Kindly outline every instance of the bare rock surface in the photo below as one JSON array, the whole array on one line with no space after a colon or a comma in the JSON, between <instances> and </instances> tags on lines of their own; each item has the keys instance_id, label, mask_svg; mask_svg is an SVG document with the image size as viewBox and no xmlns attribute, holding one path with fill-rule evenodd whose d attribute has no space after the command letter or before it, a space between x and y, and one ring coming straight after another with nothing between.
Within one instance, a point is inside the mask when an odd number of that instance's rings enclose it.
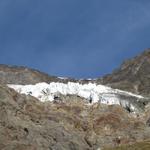
<instances>
[{"instance_id":1,"label":"bare rock surface","mask_svg":"<svg viewBox=\"0 0 150 150\"><path fill-rule=\"evenodd\" d=\"M100 147L101 149L107 146L113 147L117 146L121 144L128 144L133 143L137 141L148 139L150 138L150 128L147 124L147 119L145 113L145 119L141 119L133 116L119 106L115 105L110 106L98 104L91 105L87 104L80 98L76 96L69 95L65 98L60 100L61 101L47 102L43 103L31 96L21 95L17 93L13 90L1 84L0 89L0 149L3 150L46 150L96 150Z\"/></svg>"}]
</instances>

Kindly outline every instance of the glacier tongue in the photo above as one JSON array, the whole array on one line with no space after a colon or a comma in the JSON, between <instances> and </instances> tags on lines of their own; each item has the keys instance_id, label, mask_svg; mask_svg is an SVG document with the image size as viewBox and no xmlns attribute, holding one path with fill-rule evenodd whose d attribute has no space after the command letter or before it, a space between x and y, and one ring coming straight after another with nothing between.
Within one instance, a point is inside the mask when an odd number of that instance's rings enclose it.
<instances>
[{"instance_id":1,"label":"glacier tongue","mask_svg":"<svg viewBox=\"0 0 150 150\"><path fill-rule=\"evenodd\" d=\"M63 83L53 82L49 84L45 83L40 83L33 85L15 85L9 84L8 86L13 89L22 94L31 95L37 98L41 101L43 102L46 101L53 101L56 95L57 97L59 94L66 95L76 95L82 97L86 99L92 103L100 102L101 103L110 105L115 104L121 105L121 106L130 108L133 111L135 111L135 108L133 104L129 101L128 97L132 97L138 101L140 100L138 99L143 99L144 97L129 92L123 91L117 89L113 89L109 87L102 85L98 85L91 83L85 84L81 84L73 82ZM120 96L126 97L127 95L127 98L125 98L121 99Z\"/></svg>"}]
</instances>

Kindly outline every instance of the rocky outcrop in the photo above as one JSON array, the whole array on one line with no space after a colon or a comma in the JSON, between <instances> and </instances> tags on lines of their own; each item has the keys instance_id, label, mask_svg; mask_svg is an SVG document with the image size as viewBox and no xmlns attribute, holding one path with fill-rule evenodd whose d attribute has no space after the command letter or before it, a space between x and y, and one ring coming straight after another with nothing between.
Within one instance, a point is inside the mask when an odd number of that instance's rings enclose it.
<instances>
[{"instance_id":1,"label":"rocky outcrop","mask_svg":"<svg viewBox=\"0 0 150 150\"><path fill-rule=\"evenodd\" d=\"M123 63L119 69L115 70L112 74L104 76L103 78L100 78L96 81L99 83L105 84L110 86L114 88L117 88L123 90L129 91L134 93L141 94L145 96L150 96L150 66L150 49L148 49L145 51L140 55L134 58L128 60Z\"/></svg>"}]
</instances>

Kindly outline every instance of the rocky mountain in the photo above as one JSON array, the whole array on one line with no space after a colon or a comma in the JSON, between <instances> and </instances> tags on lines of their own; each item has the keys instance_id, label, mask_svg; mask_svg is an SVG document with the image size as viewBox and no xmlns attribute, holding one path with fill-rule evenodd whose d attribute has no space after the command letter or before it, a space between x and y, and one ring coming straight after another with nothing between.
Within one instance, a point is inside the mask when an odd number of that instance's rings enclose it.
<instances>
[{"instance_id":1,"label":"rocky mountain","mask_svg":"<svg viewBox=\"0 0 150 150\"><path fill-rule=\"evenodd\" d=\"M34 84L42 82L50 83L51 82L68 82L68 80L71 81L76 81L76 80L71 78L67 78L65 79L54 76L51 76L47 74L34 69L32 69L25 67L12 66L0 64L0 83L3 84L22 84L20 85Z\"/></svg>"},{"instance_id":2,"label":"rocky mountain","mask_svg":"<svg viewBox=\"0 0 150 150\"><path fill-rule=\"evenodd\" d=\"M102 78L97 79L97 82L103 84L105 84L114 88L118 88L119 89L128 91L146 96L150 96L150 57L150 49L148 49L143 52L143 53L136 57L125 61L121 66L120 68L115 70L112 74L108 75L107 75Z\"/></svg>"},{"instance_id":3,"label":"rocky mountain","mask_svg":"<svg viewBox=\"0 0 150 150\"><path fill-rule=\"evenodd\" d=\"M111 74L95 80L77 80L69 78L62 78L48 75L36 70L23 67L0 65L0 149L5 150L85 150L134 149L138 148L148 150L150 149L150 102L149 97L150 79L149 75L150 71L149 67L150 61L150 49L148 49L140 55L123 63L120 68L115 71Z\"/></svg>"}]
</instances>

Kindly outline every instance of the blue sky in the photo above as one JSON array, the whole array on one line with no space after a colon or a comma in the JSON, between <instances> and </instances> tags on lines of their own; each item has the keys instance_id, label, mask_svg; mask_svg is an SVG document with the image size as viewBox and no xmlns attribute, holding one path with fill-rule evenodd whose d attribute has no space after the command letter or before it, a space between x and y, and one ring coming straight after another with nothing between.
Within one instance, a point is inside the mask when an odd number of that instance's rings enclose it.
<instances>
[{"instance_id":1,"label":"blue sky","mask_svg":"<svg viewBox=\"0 0 150 150\"><path fill-rule=\"evenodd\" d=\"M150 0L0 0L0 63L3 64L27 66L29 67L38 69L52 75L73 77L78 78L94 78L109 73L120 65L124 59L130 58L140 53L145 49L150 47Z\"/></svg>"}]
</instances>

